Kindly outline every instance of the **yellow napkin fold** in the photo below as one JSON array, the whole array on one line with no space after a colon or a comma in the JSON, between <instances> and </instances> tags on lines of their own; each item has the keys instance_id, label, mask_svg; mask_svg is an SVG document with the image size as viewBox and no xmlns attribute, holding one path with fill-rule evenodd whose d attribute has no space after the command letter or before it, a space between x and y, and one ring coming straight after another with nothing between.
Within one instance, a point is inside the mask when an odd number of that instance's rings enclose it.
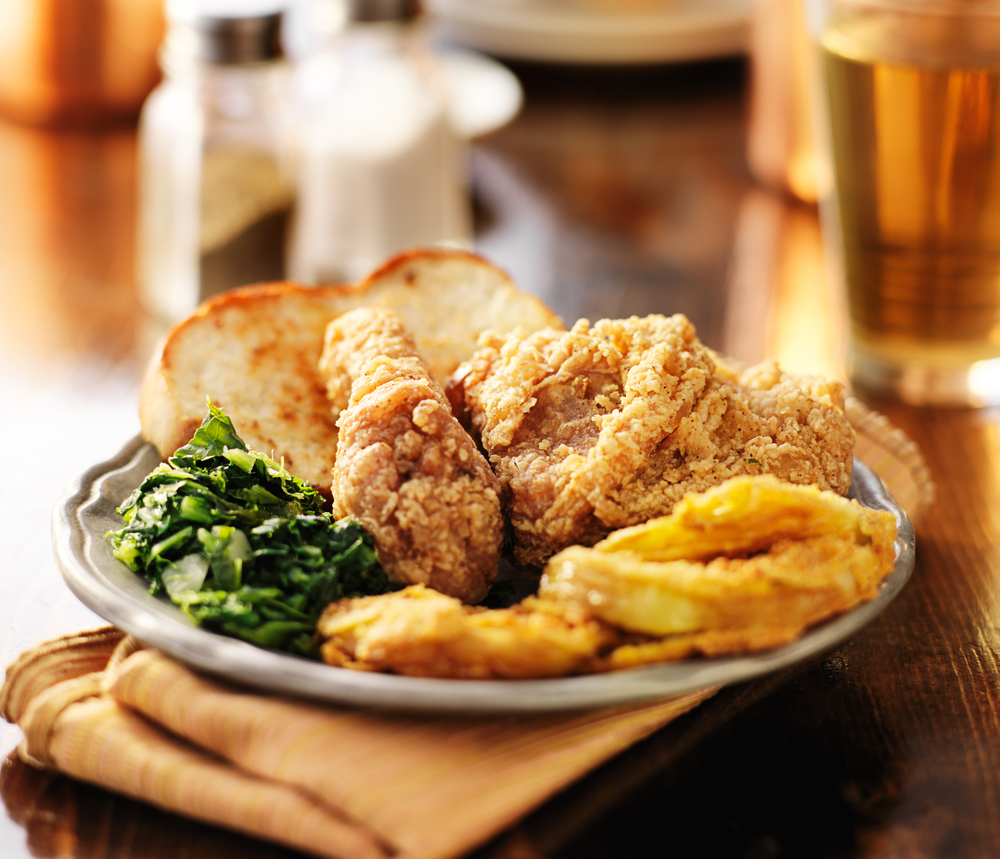
<instances>
[{"instance_id":1,"label":"yellow napkin fold","mask_svg":"<svg viewBox=\"0 0 1000 859\"><path fill-rule=\"evenodd\" d=\"M507 828L546 799L594 767L714 694L714 688L658 702L583 713L498 717L436 717L397 715L326 707L257 694L202 677L155 650L137 650L135 641L107 628L50 642L25 654L10 667L0 698L0 715L19 724L26 737L20 751L23 759L182 814L334 859L441 859L460 855ZM89 672L102 646L106 669Z\"/></svg>"}]
</instances>

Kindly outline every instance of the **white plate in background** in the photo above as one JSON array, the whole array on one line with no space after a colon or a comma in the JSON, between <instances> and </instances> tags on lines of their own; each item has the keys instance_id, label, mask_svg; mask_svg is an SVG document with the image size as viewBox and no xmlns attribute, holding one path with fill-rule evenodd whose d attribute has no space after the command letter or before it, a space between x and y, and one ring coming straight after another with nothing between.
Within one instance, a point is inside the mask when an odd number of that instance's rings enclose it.
<instances>
[{"instance_id":1,"label":"white plate in background","mask_svg":"<svg viewBox=\"0 0 1000 859\"><path fill-rule=\"evenodd\" d=\"M621 4L612 0L453 0L426 0L426 7L436 20L435 29L440 37L477 50L507 58L562 63L607 64L644 64L687 61L737 55L744 52L747 20L753 0L651 0Z\"/></svg>"},{"instance_id":2,"label":"white plate in background","mask_svg":"<svg viewBox=\"0 0 1000 859\"><path fill-rule=\"evenodd\" d=\"M517 77L503 65L489 57L477 52L448 45L434 45L434 52L440 62L440 74L448 99L448 109L452 124L458 133L468 139L487 134L507 124L520 110L523 99L523 92Z\"/></svg>"}]
</instances>

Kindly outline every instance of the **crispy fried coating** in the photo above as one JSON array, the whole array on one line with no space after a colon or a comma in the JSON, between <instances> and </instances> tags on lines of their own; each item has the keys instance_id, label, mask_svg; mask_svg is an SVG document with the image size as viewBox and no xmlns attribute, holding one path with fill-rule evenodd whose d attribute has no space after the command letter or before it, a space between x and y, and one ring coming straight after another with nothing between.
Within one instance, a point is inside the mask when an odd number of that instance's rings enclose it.
<instances>
[{"instance_id":1,"label":"crispy fried coating","mask_svg":"<svg viewBox=\"0 0 1000 859\"><path fill-rule=\"evenodd\" d=\"M554 330L481 337L482 348L455 374L473 425L500 481L503 505L513 528L515 558L523 565L540 566L556 552L573 544L592 545L614 530L666 514L686 494L706 489L736 475L771 473L793 483L812 484L844 494L850 486L854 433L844 415L840 384L784 374L772 361L744 371L728 366L697 339L695 329L684 316L652 316L622 320L580 321L568 332Z\"/></svg>"},{"instance_id":2,"label":"crispy fried coating","mask_svg":"<svg viewBox=\"0 0 1000 859\"><path fill-rule=\"evenodd\" d=\"M716 656L752 652L781 646L798 638L809 626L874 597L882 579L893 569L896 524L891 513L864 508L831 492L783 483L772 477L739 477L690 500L666 522L652 522L639 542L634 531L616 545L616 534L595 548L571 547L550 560L538 595L502 611L470 607L418 585L393 594L342 600L327 607L317 626L324 660L338 667L436 677L469 678L526 678L602 672L683 659L695 655ZM670 553L671 541L678 539L695 554L691 559L649 560ZM748 522L748 537L735 543L728 518ZM763 491L745 491L751 483L764 483ZM811 511L803 517L793 511L804 504Z\"/></svg>"},{"instance_id":3,"label":"crispy fried coating","mask_svg":"<svg viewBox=\"0 0 1000 859\"><path fill-rule=\"evenodd\" d=\"M414 343L397 318L387 311L360 308L335 319L328 327L320 366L338 422L339 440L333 476L334 515L358 520L374 537L379 558L390 579L407 584L420 582L472 604L483 599L495 578L504 531L496 479L473 440L453 416L441 387L433 380Z\"/></svg>"},{"instance_id":4,"label":"crispy fried coating","mask_svg":"<svg viewBox=\"0 0 1000 859\"><path fill-rule=\"evenodd\" d=\"M715 657L751 653L781 647L798 639L806 629L800 624L783 624L775 626L764 625L730 629L712 630L654 638L638 636L589 661L583 669L588 673L600 673L682 660L695 656Z\"/></svg>"},{"instance_id":5,"label":"crispy fried coating","mask_svg":"<svg viewBox=\"0 0 1000 859\"><path fill-rule=\"evenodd\" d=\"M342 600L327 607L317 625L317 631L326 640L320 651L328 664L362 670L385 671L416 676L477 679L492 678L531 678L560 676L572 673L619 638L616 632L578 607L542 603L531 598L509 609L488 610L470 607L421 585L414 585L396 593Z\"/></svg>"},{"instance_id":6,"label":"crispy fried coating","mask_svg":"<svg viewBox=\"0 0 1000 859\"><path fill-rule=\"evenodd\" d=\"M607 622L626 630L652 635L760 628L804 628L875 596L879 583L891 571L894 561L895 517L889 512L867 508L831 492L783 483L772 476L735 478L677 506L672 515L614 535L593 548L571 547L555 555L546 566L538 596L544 600L577 602ZM745 521L744 533L740 536L736 523Z\"/></svg>"},{"instance_id":7,"label":"crispy fried coating","mask_svg":"<svg viewBox=\"0 0 1000 859\"><path fill-rule=\"evenodd\" d=\"M891 540L888 546L888 565L880 564L885 546L859 546L839 536L827 535L800 540L778 540L767 553L745 558L716 557L708 561L648 561L630 553L603 553L581 547L571 547L553 557L547 566L539 596L543 599L580 602L597 616L622 629L657 636L680 633L739 628L796 626L799 630L875 596L878 581L892 568Z\"/></svg>"},{"instance_id":8,"label":"crispy fried coating","mask_svg":"<svg viewBox=\"0 0 1000 859\"><path fill-rule=\"evenodd\" d=\"M895 526L891 515L863 508L858 504L812 486L791 485L771 475L732 477L721 486L687 496L675 505L670 515L617 531L593 547L603 553L628 552L638 554L646 561L695 560L720 556L736 557L767 550L782 538L802 539L833 534L861 545L869 545L871 528L879 527L879 545L888 542L890 553Z\"/></svg>"}]
</instances>

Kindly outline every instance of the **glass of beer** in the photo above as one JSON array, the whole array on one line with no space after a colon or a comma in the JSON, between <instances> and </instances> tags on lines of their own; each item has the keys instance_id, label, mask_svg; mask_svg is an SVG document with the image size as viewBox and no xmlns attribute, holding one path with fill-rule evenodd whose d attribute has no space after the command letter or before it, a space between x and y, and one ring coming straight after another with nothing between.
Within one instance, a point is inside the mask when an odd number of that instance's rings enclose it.
<instances>
[{"instance_id":1,"label":"glass of beer","mask_svg":"<svg viewBox=\"0 0 1000 859\"><path fill-rule=\"evenodd\" d=\"M821 203L834 276L845 285L851 327L850 372L854 386L865 392L894 394L908 403L942 405L1000 405L1000 2L972 0L804 0L808 25L819 49L820 86L816 106L819 136L834 178Z\"/></svg>"}]
</instances>

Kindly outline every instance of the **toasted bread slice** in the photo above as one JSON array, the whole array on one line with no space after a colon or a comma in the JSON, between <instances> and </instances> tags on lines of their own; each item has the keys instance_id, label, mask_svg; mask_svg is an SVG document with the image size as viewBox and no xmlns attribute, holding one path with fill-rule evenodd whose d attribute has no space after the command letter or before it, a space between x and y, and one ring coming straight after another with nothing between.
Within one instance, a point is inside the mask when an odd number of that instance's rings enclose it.
<instances>
[{"instance_id":1,"label":"toasted bread slice","mask_svg":"<svg viewBox=\"0 0 1000 859\"><path fill-rule=\"evenodd\" d=\"M387 262L359 284L360 306L376 307L392 311L414 337L421 354L436 380L443 385L458 366L476 351L478 336L484 331L507 332L519 327L531 331L549 327L564 328L562 320L539 299L519 290L507 274L481 257L467 252L438 249L421 249L401 253Z\"/></svg>"},{"instance_id":2,"label":"toasted bread slice","mask_svg":"<svg viewBox=\"0 0 1000 859\"><path fill-rule=\"evenodd\" d=\"M283 460L289 470L329 495L337 432L318 367L326 326L333 318L361 306L382 307L395 313L413 336L433 375L442 385L461 362L471 356L483 329L503 333L519 327L532 331L547 327L562 327L562 321L538 299L520 291L503 271L476 255L460 251L423 249L406 252L392 259L359 285L308 287L286 282L243 287L211 298L169 333L148 366L141 393L140 416L143 435L166 457L187 442L206 414L206 398L225 410L249 447Z\"/></svg>"}]
</instances>

